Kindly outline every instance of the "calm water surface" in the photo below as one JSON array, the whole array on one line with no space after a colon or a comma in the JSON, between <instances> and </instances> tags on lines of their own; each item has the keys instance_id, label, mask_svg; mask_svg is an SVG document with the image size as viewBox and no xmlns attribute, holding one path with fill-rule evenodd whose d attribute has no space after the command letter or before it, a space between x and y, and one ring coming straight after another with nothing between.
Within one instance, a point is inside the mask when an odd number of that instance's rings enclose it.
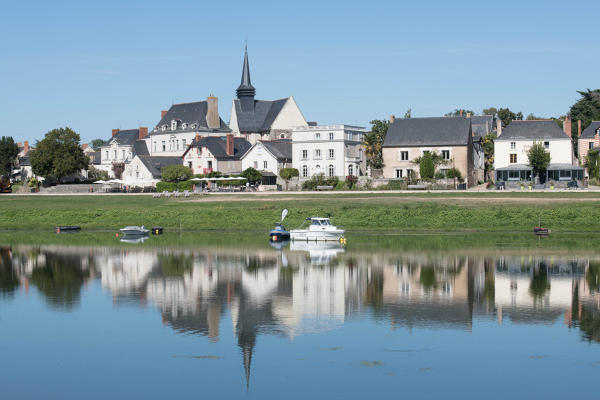
<instances>
[{"instance_id":1,"label":"calm water surface","mask_svg":"<svg viewBox=\"0 0 600 400\"><path fill-rule=\"evenodd\" d=\"M132 244L67 246L69 242L41 244L9 244L0 249L0 381L3 398L240 398L371 398L375 395L415 398L595 398L598 394L596 380L600 373L600 254L592 249L531 243L522 247L520 238L475 248L468 246L439 246L446 239L388 237L382 247L374 240L354 247L351 240L348 246L296 243L277 248L264 243L243 246L238 239L208 246Z\"/></svg>"}]
</instances>

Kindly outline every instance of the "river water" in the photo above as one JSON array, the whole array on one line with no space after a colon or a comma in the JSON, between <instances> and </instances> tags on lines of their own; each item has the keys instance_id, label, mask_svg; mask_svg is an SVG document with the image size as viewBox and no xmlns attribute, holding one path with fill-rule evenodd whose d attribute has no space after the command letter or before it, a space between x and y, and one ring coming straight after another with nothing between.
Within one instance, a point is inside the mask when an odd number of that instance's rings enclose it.
<instances>
[{"instance_id":1,"label":"river water","mask_svg":"<svg viewBox=\"0 0 600 400\"><path fill-rule=\"evenodd\" d=\"M3 398L261 398L369 398L376 396L415 398L596 398L600 367L600 255L588 238L554 237L545 241L530 237L431 236L423 235L379 238L351 237L346 247L336 244L295 243L273 246L255 238L245 240L225 234L207 244L206 237L149 238L145 243L122 243L108 234L93 244L79 239L9 240L0 250L0 385Z\"/></svg>"}]
</instances>

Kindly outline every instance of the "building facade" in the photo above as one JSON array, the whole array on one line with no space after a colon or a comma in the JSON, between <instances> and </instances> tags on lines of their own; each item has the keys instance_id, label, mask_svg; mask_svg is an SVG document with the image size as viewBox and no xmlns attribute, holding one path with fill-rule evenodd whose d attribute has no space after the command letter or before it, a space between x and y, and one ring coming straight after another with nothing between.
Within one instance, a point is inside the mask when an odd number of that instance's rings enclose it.
<instances>
[{"instance_id":1,"label":"building facade","mask_svg":"<svg viewBox=\"0 0 600 400\"><path fill-rule=\"evenodd\" d=\"M300 178L309 178L318 174L329 176L345 177L349 175L356 176L364 175L366 171L366 165L363 147L363 138L367 130L363 127L347 125L324 125L320 126L303 126L295 128L292 133L292 163L294 168L298 169Z\"/></svg>"},{"instance_id":2,"label":"building facade","mask_svg":"<svg viewBox=\"0 0 600 400\"><path fill-rule=\"evenodd\" d=\"M226 174L238 174L242 172L242 164L241 157L248 151L251 146L249 142L243 137L234 137L233 134L229 134L224 137L201 137L199 134L184 153L182 157L183 165L191 168L194 174L207 174L216 171Z\"/></svg>"},{"instance_id":3,"label":"building facade","mask_svg":"<svg viewBox=\"0 0 600 400\"><path fill-rule=\"evenodd\" d=\"M140 150L140 145L145 148L145 140L148 135L148 128L142 127L136 129L121 130L117 129L112 129L112 136L104 145L100 147L100 164L94 164L95 168L108 172L109 176L113 178L115 177L113 169L114 164L126 164L130 163L136 154L136 142L137 144L137 149Z\"/></svg>"},{"instance_id":4,"label":"building facade","mask_svg":"<svg viewBox=\"0 0 600 400\"><path fill-rule=\"evenodd\" d=\"M146 139L148 149L151 156L181 156L187 149L197 135L222 137L232 132L220 117L218 109L218 98L211 95L204 101L176 104L172 105L169 110L161 112L161 119Z\"/></svg>"},{"instance_id":5,"label":"building facade","mask_svg":"<svg viewBox=\"0 0 600 400\"><path fill-rule=\"evenodd\" d=\"M287 168L292 167L292 141L288 139L279 139L281 140L263 141L258 141L241 157L242 165L242 171L251 167L263 173L268 172L278 177L280 168Z\"/></svg>"},{"instance_id":6,"label":"building facade","mask_svg":"<svg viewBox=\"0 0 600 400\"><path fill-rule=\"evenodd\" d=\"M580 162L583 164L587 155L589 150L597 148L600 148L600 121L592 121L590 125L587 127L585 129L579 137L578 142L578 154Z\"/></svg>"},{"instance_id":7,"label":"building facade","mask_svg":"<svg viewBox=\"0 0 600 400\"><path fill-rule=\"evenodd\" d=\"M414 118L397 119L392 116L386 137L382 147L384 165L383 172L383 177L389 179L404 179L414 177L419 177L419 165L413 161L427 152L440 154L445 163L437 168L443 172L451 168L457 169L470 187L476 182L473 153L474 149L470 118L454 117Z\"/></svg>"}]
</instances>

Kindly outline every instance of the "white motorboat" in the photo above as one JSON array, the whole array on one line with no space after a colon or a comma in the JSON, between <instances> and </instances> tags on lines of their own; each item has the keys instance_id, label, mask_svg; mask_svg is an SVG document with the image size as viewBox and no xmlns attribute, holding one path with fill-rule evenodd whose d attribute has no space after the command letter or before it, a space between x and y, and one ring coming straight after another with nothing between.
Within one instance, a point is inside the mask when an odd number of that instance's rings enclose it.
<instances>
[{"instance_id":1,"label":"white motorboat","mask_svg":"<svg viewBox=\"0 0 600 400\"><path fill-rule=\"evenodd\" d=\"M125 235L132 236L141 236L148 235L149 231L150 230L146 229L143 225L141 226L127 226L119 230Z\"/></svg>"},{"instance_id":2,"label":"white motorboat","mask_svg":"<svg viewBox=\"0 0 600 400\"><path fill-rule=\"evenodd\" d=\"M299 229L291 230L290 233L291 240L318 241L338 241L344 237L344 230L332 225L329 218L310 217L306 220L311 222L307 229Z\"/></svg>"}]
</instances>

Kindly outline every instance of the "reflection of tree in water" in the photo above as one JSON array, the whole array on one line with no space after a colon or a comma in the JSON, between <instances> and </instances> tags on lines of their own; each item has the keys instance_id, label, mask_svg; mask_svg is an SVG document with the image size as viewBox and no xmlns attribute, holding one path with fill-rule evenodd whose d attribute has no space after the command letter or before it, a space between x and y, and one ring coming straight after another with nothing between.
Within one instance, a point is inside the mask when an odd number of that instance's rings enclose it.
<instances>
[{"instance_id":1,"label":"reflection of tree in water","mask_svg":"<svg viewBox=\"0 0 600 400\"><path fill-rule=\"evenodd\" d=\"M600 311L591 309L584 304L580 303L579 290L579 285L576 284L573 291L572 301L571 316L572 320L570 326L575 326L579 328L585 340L590 341L600 342Z\"/></svg>"},{"instance_id":2,"label":"reflection of tree in water","mask_svg":"<svg viewBox=\"0 0 600 400\"><path fill-rule=\"evenodd\" d=\"M367 281L365 297L365 302L367 305L372 307L376 310L382 309L383 305L383 290L384 278L382 270L376 269L378 270L372 270L371 274Z\"/></svg>"},{"instance_id":3,"label":"reflection of tree in water","mask_svg":"<svg viewBox=\"0 0 600 400\"><path fill-rule=\"evenodd\" d=\"M31 281L46 298L49 304L58 308L70 309L79 302L81 289L84 282L85 275L82 266L82 257L75 255L59 255L51 253L45 253L45 264L40 266L32 271L31 277Z\"/></svg>"},{"instance_id":4,"label":"reflection of tree in water","mask_svg":"<svg viewBox=\"0 0 600 400\"><path fill-rule=\"evenodd\" d=\"M548 276L548 270L547 266L545 262L540 262L537 268L533 268L533 273L532 278L529 289L530 294L534 297L534 303L541 301L546 294L550 289L550 284Z\"/></svg>"},{"instance_id":5,"label":"reflection of tree in water","mask_svg":"<svg viewBox=\"0 0 600 400\"><path fill-rule=\"evenodd\" d=\"M162 274L167 277L179 277L183 276L185 272L191 271L193 266L193 259L191 256L187 256L183 254L158 254L158 261L161 268Z\"/></svg>"},{"instance_id":6,"label":"reflection of tree in water","mask_svg":"<svg viewBox=\"0 0 600 400\"><path fill-rule=\"evenodd\" d=\"M495 274L494 263L487 259L484 262L484 271L485 275L484 286L484 298L489 310L495 308Z\"/></svg>"},{"instance_id":7,"label":"reflection of tree in water","mask_svg":"<svg viewBox=\"0 0 600 400\"><path fill-rule=\"evenodd\" d=\"M588 269L586 273L586 280L588 284L590 291L595 292L600 292L600 263L596 262L590 262Z\"/></svg>"},{"instance_id":8,"label":"reflection of tree in water","mask_svg":"<svg viewBox=\"0 0 600 400\"><path fill-rule=\"evenodd\" d=\"M425 291L429 292L437 288L437 283L435 269L433 266L423 266L420 270L420 277L419 281Z\"/></svg>"},{"instance_id":9,"label":"reflection of tree in water","mask_svg":"<svg viewBox=\"0 0 600 400\"><path fill-rule=\"evenodd\" d=\"M4 248L0 248L0 295L5 296L12 296L16 290L19 286L19 281L17 276L13 268L13 264L10 252L10 248L6 248L2 247Z\"/></svg>"}]
</instances>

